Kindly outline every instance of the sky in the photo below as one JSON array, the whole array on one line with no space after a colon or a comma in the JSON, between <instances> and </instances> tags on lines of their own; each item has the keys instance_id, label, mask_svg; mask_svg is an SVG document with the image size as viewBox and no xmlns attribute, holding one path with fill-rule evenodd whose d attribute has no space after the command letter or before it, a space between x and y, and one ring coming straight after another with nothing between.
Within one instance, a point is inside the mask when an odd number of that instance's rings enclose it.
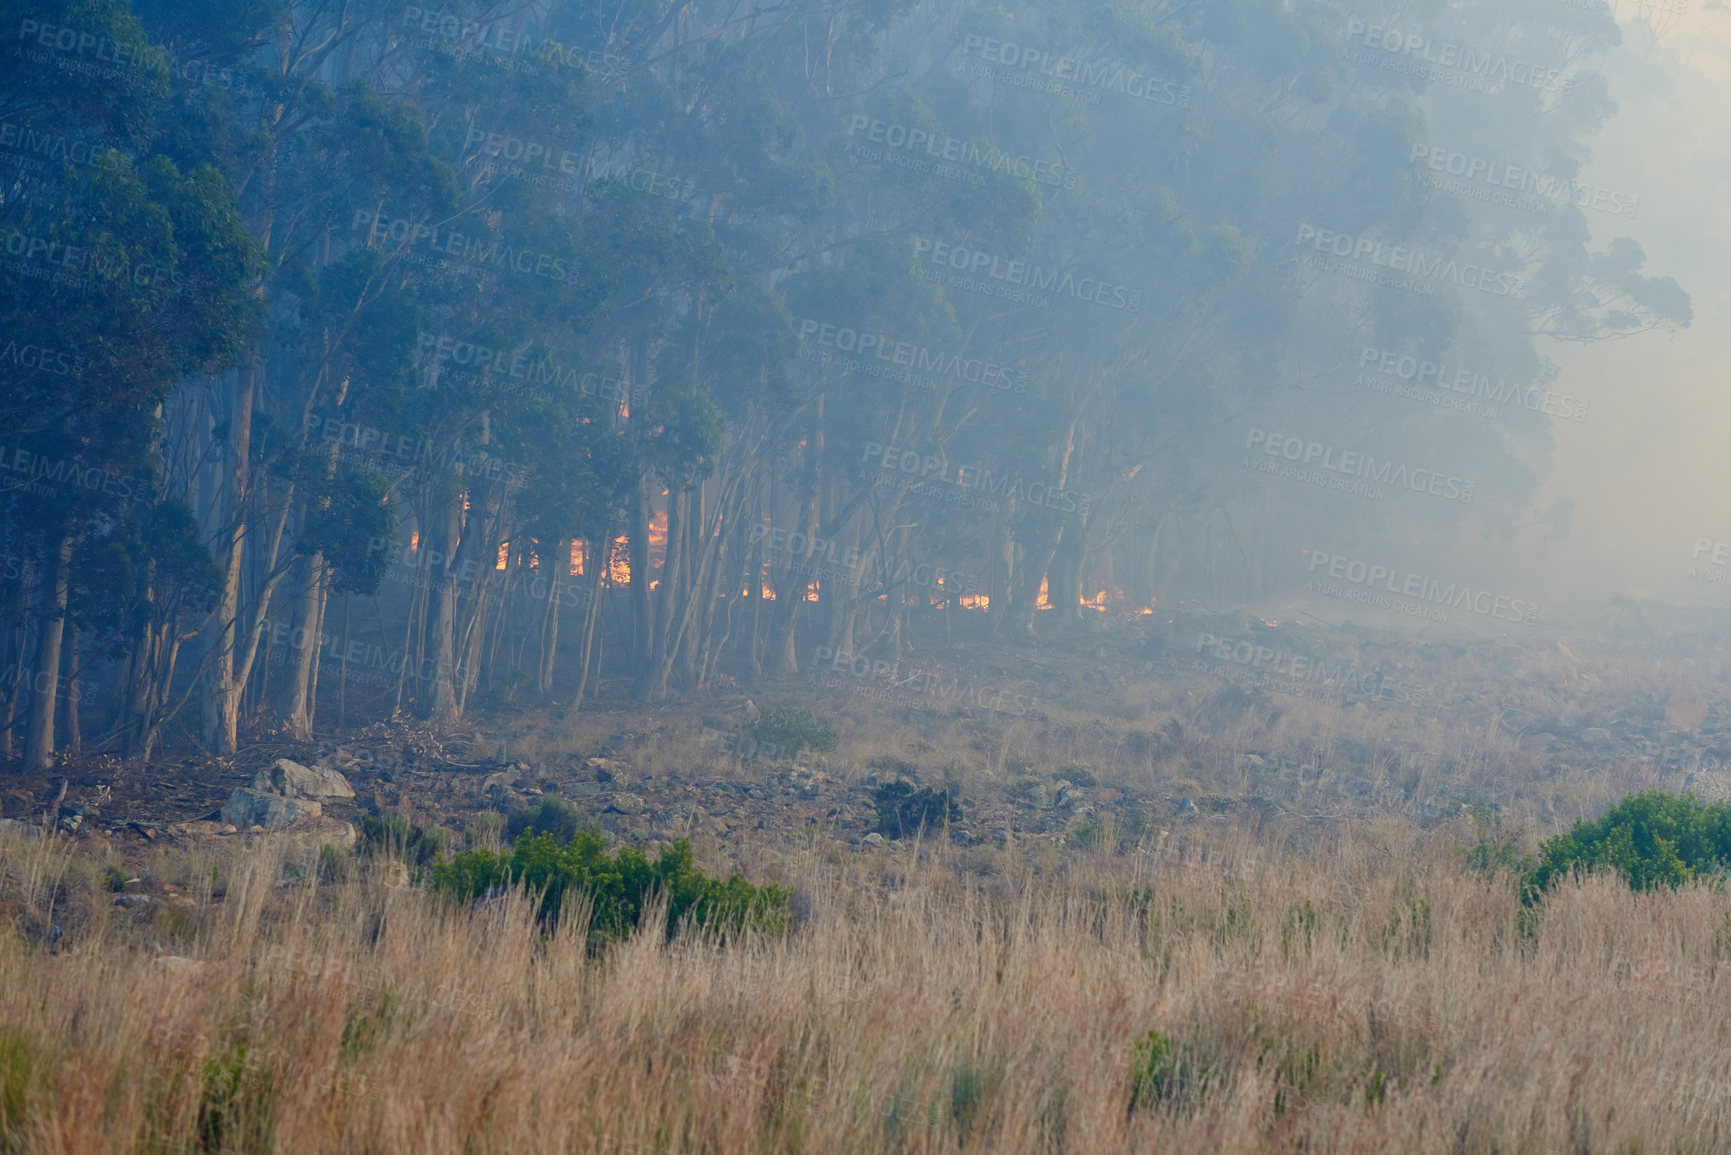
<instances>
[{"instance_id":1,"label":"sky","mask_svg":"<svg viewBox=\"0 0 1731 1155\"><path fill-rule=\"evenodd\" d=\"M1607 58L1604 69L1620 111L1601 134L1581 180L1640 196L1636 220L1588 212L1596 251L1616 236L1631 236L1645 248L1648 273L1675 276L1692 296L1695 322L1686 330L1581 346L1549 343L1546 351L1563 369L1558 388L1593 402L1587 422L1556 422L1555 468L1534 506L1539 510L1566 496L1574 505L1569 538L1541 542L1542 531L1527 530L1521 564L1577 608L1621 594L1679 604L1731 608L1731 588L1688 576L1699 538L1731 543L1731 162L1731 10L1718 0L1669 0L1670 7L1687 2L1684 13L1664 12L1619 0L1625 44Z\"/></svg>"}]
</instances>

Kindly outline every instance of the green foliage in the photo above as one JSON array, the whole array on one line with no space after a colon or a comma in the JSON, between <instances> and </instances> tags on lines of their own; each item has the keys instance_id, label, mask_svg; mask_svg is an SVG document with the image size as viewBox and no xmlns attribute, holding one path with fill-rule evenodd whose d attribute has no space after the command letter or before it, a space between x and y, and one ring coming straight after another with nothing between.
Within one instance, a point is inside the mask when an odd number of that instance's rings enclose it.
<instances>
[{"instance_id":1,"label":"green foliage","mask_svg":"<svg viewBox=\"0 0 1731 1155\"><path fill-rule=\"evenodd\" d=\"M837 744L837 736L833 730L816 722L808 709L791 706L777 706L764 710L758 719L747 727L747 734L762 746L782 749L791 757L807 749L821 753L832 751Z\"/></svg>"},{"instance_id":2,"label":"green foliage","mask_svg":"<svg viewBox=\"0 0 1731 1155\"><path fill-rule=\"evenodd\" d=\"M25 1150L22 1145L26 1122L34 1098L41 1088L44 1072L39 1053L40 1048L30 1036L15 1028L0 1028L0 1151Z\"/></svg>"},{"instance_id":3,"label":"green foliage","mask_svg":"<svg viewBox=\"0 0 1731 1155\"><path fill-rule=\"evenodd\" d=\"M1201 1062L1194 1046L1155 1030L1150 1030L1146 1037L1133 1043L1131 1061L1131 1085L1128 1111L1154 1110L1162 1106L1192 1106L1206 1090L1213 1069Z\"/></svg>"},{"instance_id":4,"label":"green foliage","mask_svg":"<svg viewBox=\"0 0 1731 1155\"><path fill-rule=\"evenodd\" d=\"M104 886L107 891L113 893L119 893L124 891L126 884L126 876L119 868L110 867L103 876Z\"/></svg>"},{"instance_id":5,"label":"green foliage","mask_svg":"<svg viewBox=\"0 0 1731 1155\"><path fill-rule=\"evenodd\" d=\"M1506 828L1499 817L1489 815L1481 804L1474 807L1474 822L1480 841L1468 852L1468 864L1472 869L1493 877L1508 875L1518 878L1526 876L1536 868L1533 856L1521 852L1519 843L1526 830Z\"/></svg>"},{"instance_id":6,"label":"green foliage","mask_svg":"<svg viewBox=\"0 0 1731 1155\"><path fill-rule=\"evenodd\" d=\"M1104 839L1105 831L1103 824L1096 822L1092 822L1079 827L1069 832L1066 837L1067 844L1073 849L1084 849L1098 845Z\"/></svg>"},{"instance_id":7,"label":"green foliage","mask_svg":"<svg viewBox=\"0 0 1731 1155\"><path fill-rule=\"evenodd\" d=\"M361 853L367 856L386 854L418 866L427 866L436 859L444 846L443 833L436 831L428 831L412 823L401 814L392 814L381 817L361 816L360 823L362 840Z\"/></svg>"},{"instance_id":8,"label":"green foliage","mask_svg":"<svg viewBox=\"0 0 1731 1155\"><path fill-rule=\"evenodd\" d=\"M962 811L951 799L948 791L938 792L930 788L916 789L903 780L879 786L873 795L877 810L877 831L889 838L900 838L918 833L923 829L930 831L952 821L960 821Z\"/></svg>"},{"instance_id":9,"label":"green foliage","mask_svg":"<svg viewBox=\"0 0 1731 1155\"><path fill-rule=\"evenodd\" d=\"M551 834L561 846L566 845L580 832L596 833L572 805L559 797L547 795L535 806L515 813L508 818L503 829L505 840L514 842L526 834Z\"/></svg>"},{"instance_id":10,"label":"green foliage","mask_svg":"<svg viewBox=\"0 0 1731 1155\"><path fill-rule=\"evenodd\" d=\"M1524 894L1530 899L1540 895L1560 877L1610 870L1620 873L1634 890L1650 890L1662 886L1674 888L1697 877L1723 877L1731 857L1731 803L1703 803L1690 794L1677 795L1656 790L1629 795L1596 822L1579 821L1569 833L1548 839L1540 847L1539 862L1524 875Z\"/></svg>"},{"instance_id":11,"label":"green foliage","mask_svg":"<svg viewBox=\"0 0 1731 1155\"><path fill-rule=\"evenodd\" d=\"M1078 787L1091 788L1097 786L1097 778L1085 768L1076 764L1069 764L1053 774L1054 780L1067 780Z\"/></svg>"},{"instance_id":12,"label":"green foliage","mask_svg":"<svg viewBox=\"0 0 1731 1155\"><path fill-rule=\"evenodd\" d=\"M668 905L667 931L670 938L682 925L717 930L727 936L753 930L779 935L790 926L789 892L775 885L754 886L736 874L724 881L706 876L695 868L689 840L682 839L665 848L653 863L639 848L627 847L609 856L599 835L578 830L564 846L552 833L540 833L519 838L509 855L480 850L465 852L434 868L433 887L466 902L500 888L523 886L540 897L540 916L548 922L557 921L568 897L583 896L592 903L591 934L603 938L622 936L638 925L652 898L664 895Z\"/></svg>"},{"instance_id":13,"label":"green foliage","mask_svg":"<svg viewBox=\"0 0 1731 1155\"><path fill-rule=\"evenodd\" d=\"M268 1147L273 1086L270 1077L251 1060L254 1051L243 1038L224 1052L206 1061L203 1074L203 1091L198 1120L198 1136L203 1149L213 1151L235 1148L250 1150Z\"/></svg>"}]
</instances>

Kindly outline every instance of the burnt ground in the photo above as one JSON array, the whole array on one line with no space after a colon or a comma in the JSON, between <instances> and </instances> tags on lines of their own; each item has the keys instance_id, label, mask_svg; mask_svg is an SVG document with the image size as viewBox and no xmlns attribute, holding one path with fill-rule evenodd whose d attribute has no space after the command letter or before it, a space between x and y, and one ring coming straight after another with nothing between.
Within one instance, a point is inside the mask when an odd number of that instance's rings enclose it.
<instances>
[{"instance_id":1,"label":"burnt ground","mask_svg":"<svg viewBox=\"0 0 1731 1155\"><path fill-rule=\"evenodd\" d=\"M87 850L104 857L224 836L203 821L277 758L337 766L355 787L356 800L326 805L326 814L353 822L361 815L402 813L418 825L448 829L457 845L496 830L500 817L550 794L566 799L613 840L650 843L686 835L723 852L728 845L796 846L826 842L864 852L909 830L895 797L925 790L954 804L946 834L964 846L1026 837L1081 847L1105 841L1124 847L1178 825L1227 821L1263 832L1398 815L1427 826L1469 810L1546 832L1646 785L1731 795L1731 649L1712 634L1585 630L1565 644L1537 632L1435 641L1295 620L1279 625L1242 613L1094 623L1043 647L931 645L893 668L829 661L816 671L715 687L654 708L623 701L623 685L603 685L600 705L577 712L527 707L470 718L460 728L398 718L299 743L256 734L234 758L210 759L182 742L147 765L100 755L65 758L52 774L29 779L0 768L0 818L33 822L64 817ZM752 728L753 709L799 706L838 737L829 752L793 749Z\"/></svg>"}]
</instances>

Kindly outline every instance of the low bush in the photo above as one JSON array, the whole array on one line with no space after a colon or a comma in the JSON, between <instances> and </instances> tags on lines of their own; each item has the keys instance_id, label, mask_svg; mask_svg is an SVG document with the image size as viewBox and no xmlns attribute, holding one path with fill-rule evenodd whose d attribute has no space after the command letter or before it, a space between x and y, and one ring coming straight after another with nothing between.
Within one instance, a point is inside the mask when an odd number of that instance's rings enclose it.
<instances>
[{"instance_id":1,"label":"low bush","mask_svg":"<svg viewBox=\"0 0 1731 1155\"><path fill-rule=\"evenodd\" d=\"M948 791L940 792L927 788L917 790L903 780L879 786L874 794L877 811L877 831L888 838L901 838L918 833L923 828L931 830L950 822L962 819L962 811L951 799Z\"/></svg>"},{"instance_id":2,"label":"low bush","mask_svg":"<svg viewBox=\"0 0 1731 1155\"><path fill-rule=\"evenodd\" d=\"M1524 875L1524 894L1531 900L1561 877L1612 869L1638 891L1664 886L1674 888L1696 877L1722 877L1731 861L1731 803L1703 803L1691 794L1677 795L1655 790L1629 795L1596 822L1579 821L1570 832L1542 842L1538 862Z\"/></svg>"},{"instance_id":3,"label":"low bush","mask_svg":"<svg viewBox=\"0 0 1731 1155\"><path fill-rule=\"evenodd\" d=\"M746 734L761 747L780 749L790 758L808 749L822 754L831 751L837 746L837 736L835 731L816 722L809 711L803 708L790 706L776 706L762 711L759 718L747 727Z\"/></svg>"},{"instance_id":4,"label":"low bush","mask_svg":"<svg viewBox=\"0 0 1731 1155\"><path fill-rule=\"evenodd\" d=\"M360 820L361 854L370 857L386 853L413 865L426 866L436 860L444 845L443 835L437 831L428 831L412 823L401 814L391 814L382 817L362 816Z\"/></svg>"},{"instance_id":5,"label":"low bush","mask_svg":"<svg viewBox=\"0 0 1731 1155\"><path fill-rule=\"evenodd\" d=\"M506 840L514 842L526 834L550 834L562 845L566 845L581 831L597 832L571 804L557 797L545 796L537 805L511 815L504 824L503 833Z\"/></svg>"},{"instance_id":6,"label":"low bush","mask_svg":"<svg viewBox=\"0 0 1731 1155\"><path fill-rule=\"evenodd\" d=\"M564 846L549 832L519 837L509 854L478 850L465 852L434 868L433 888L467 902L501 888L524 886L539 897L542 920L556 923L569 896L587 896L592 904L591 935L596 940L622 936L637 926L654 896L665 896L668 906L667 932L670 939L682 925L718 931L727 937L749 929L779 935L790 925L789 892L775 885L754 886L736 874L726 880L708 877L695 868L689 841L682 839L665 848L652 863L640 848L627 847L609 856L600 836L579 830Z\"/></svg>"}]
</instances>

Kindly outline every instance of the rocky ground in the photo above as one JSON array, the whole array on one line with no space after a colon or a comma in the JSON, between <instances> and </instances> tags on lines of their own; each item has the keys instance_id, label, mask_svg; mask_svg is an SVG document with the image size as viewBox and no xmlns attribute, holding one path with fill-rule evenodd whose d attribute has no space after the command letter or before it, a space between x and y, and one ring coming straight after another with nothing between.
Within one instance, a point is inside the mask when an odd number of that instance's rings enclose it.
<instances>
[{"instance_id":1,"label":"rocky ground","mask_svg":"<svg viewBox=\"0 0 1731 1155\"><path fill-rule=\"evenodd\" d=\"M921 824L965 846L1027 838L1082 847L1107 839L1124 848L1185 823L1231 822L1262 832L1397 814L1428 825L1472 808L1553 829L1629 790L1651 785L1731 798L1730 656L1713 636L1576 639L1571 647L1537 635L1434 643L1397 635L1343 637L1302 619L1281 625L1238 614L1137 622L1038 649L935 647L920 660L958 685L993 687L991 696L932 691L939 681L851 676L831 670L751 684L757 701L801 707L839 736L827 753L753 741L754 703L732 684L653 710L618 700L581 713L517 711L447 727L396 719L313 742L257 741L232 758L210 759L189 748L144 765L101 756L69 757L51 774L32 780L0 773L0 821L56 826L99 858L208 840L271 837L351 847L361 816L400 814L460 845L495 836L502 817L552 794L568 801L614 840L649 843L685 836L719 851L744 842L769 848L825 842L862 853L911 835ZM1318 686L1285 676L1296 653L1379 677ZM310 776L284 781L285 758Z\"/></svg>"}]
</instances>

